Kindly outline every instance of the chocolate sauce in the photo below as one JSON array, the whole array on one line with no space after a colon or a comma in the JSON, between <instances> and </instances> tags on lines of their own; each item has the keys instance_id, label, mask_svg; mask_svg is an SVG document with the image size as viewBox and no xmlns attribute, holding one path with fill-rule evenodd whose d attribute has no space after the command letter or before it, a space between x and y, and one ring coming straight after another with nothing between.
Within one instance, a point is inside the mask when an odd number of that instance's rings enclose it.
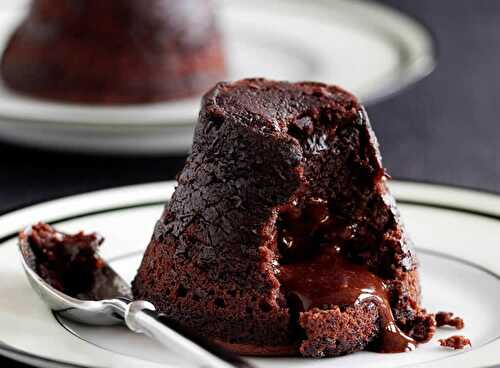
<instances>
[{"instance_id":1,"label":"chocolate sauce","mask_svg":"<svg viewBox=\"0 0 500 368\"><path fill-rule=\"evenodd\" d=\"M304 200L294 202L282 209L278 224L278 242L281 255L280 278L291 304L301 312L316 308L327 310L337 305L342 308L367 302L373 302L378 308L381 330L380 336L375 349L380 352L393 353L414 350L417 342L404 334L396 324L390 306L388 289L381 278L369 271L367 267L349 261L342 253L342 247L348 241L354 239L356 231L355 226L334 223L331 217L327 200L311 197Z\"/></svg>"},{"instance_id":2,"label":"chocolate sauce","mask_svg":"<svg viewBox=\"0 0 500 368\"><path fill-rule=\"evenodd\" d=\"M340 248L333 246L323 246L317 255L308 260L280 266L280 278L289 295L300 301L299 306L300 311L306 311L313 308L328 309L334 306L346 307L366 302L373 302L378 308L381 326L380 340L375 348L378 352L393 353L414 350L416 346L416 342L401 331L396 324L389 304L387 287L381 279L361 265L357 265L348 261L340 253Z\"/></svg>"}]
</instances>

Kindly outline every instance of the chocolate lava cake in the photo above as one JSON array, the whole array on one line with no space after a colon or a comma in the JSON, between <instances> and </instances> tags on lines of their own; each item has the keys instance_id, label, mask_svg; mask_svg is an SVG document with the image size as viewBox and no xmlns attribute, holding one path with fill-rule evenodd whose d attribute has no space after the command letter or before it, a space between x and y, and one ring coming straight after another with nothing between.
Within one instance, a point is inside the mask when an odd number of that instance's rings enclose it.
<instances>
[{"instance_id":1,"label":"chocolate lava cake","mask_svg":"<svg viewBox=\"0 0 500 368\"><path fill-rule=\"evenodd\" d=\"M430 339L435 329L435 318L420 307L420 291L415 254L386 183L388 177L381 163L378 145L365 110L353 95L337 87L313 82L295 83L250 79L229 83L220 83L204 96L191 154L178 178L178 186L156 227L133 284L134 297L148 300L168 316L242 354L257 355L301 355L311 357L335 356L366 349L382 352L401 352L411 350Z\"/></svg>"},{"instance_id":2,"label":"chocolate lava cake","mask_svg":"<svg viewBox=\"0 0 500 368\"><path fill-rule=\"evenodd\" d=\"M141 103L170 100L200 94L224 76L224 60L220 36L215 23L213 4L211 0L52 0L34 0L26 18L11 37L4 52L1 67L1 74L6 85L17 92L43 98L73 102L104 104L118 104Z\"/></svg>"}]
</instances>

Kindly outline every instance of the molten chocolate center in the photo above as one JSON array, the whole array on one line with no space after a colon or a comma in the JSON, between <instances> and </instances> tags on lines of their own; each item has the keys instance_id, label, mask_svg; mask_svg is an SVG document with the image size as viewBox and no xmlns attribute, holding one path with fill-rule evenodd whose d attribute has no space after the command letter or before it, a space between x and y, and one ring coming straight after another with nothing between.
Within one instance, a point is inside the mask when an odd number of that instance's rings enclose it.
<instances>
[{"instance_id":1,"label":"molten chocolate center","mask_svg":"<svg viewBox=\"0 0 500 368\"><path fill-rule=\"evenodd\" d=\"M350 262L341 253L342 242L325 242L332 237L340 239L345 238L345 229L336 229L328 226L329 214L327 202L319 199L309 200L300 208L296 206L288 209L281 217L279 239L281 252L283 256L280 272L280 278L289 299L297 302L292 304L302 312L315 308L326 310L336 306L342 308L368 302L374 303L378 308L381 332L376 351L388 353L402 352L416 349L416 342L401 331L394 320L389 301L389 291L381 278L369 271L367 267ZM334 236L340 230L342 234ZM330 236L325 238L325 232Z\"/></svg>"},{"instance_id":2,"label":"molten chocolate center","mask_svg":"<svg viewBox=\"0 0 500 368\"><path fill-rule=\"evenodd\" d=\"M325 245L318 255L311 259L282 266L280 270L281 279L287 290L295 295L301 302L302 312L313 308L327 309L334 305L343 306L348 306L362 302L368 299L376 299L382 302L387 296L387 290L382 280L362 266L351 263L339 254L339 248Z\"/></svg>"}]
</instances>

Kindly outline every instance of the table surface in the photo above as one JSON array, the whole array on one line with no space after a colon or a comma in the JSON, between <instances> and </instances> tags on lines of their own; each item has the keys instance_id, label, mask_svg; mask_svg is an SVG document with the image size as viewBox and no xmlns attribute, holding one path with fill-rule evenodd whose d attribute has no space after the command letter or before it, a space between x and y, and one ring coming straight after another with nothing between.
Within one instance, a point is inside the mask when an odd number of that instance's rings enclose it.
<instances>
[{"instance_id":1,"label":"table surface","mask_svg":"<svg viewBox=\"0 0 500 368\"><path fill-rule=\"evenodd\" d=\"M385 165L393 177L465 186L500 192L500 150L496 147L500 139L500 74L498 70L500 63L500 1L492 0L380 0L419 18L431 29L436 38L438 50L438 65L429 77L399 94L367 108L381 144ZM144 157L138 158L82 155L41 151L0 144L0 213L40 201L92 190L145 182L173 179L182 167L185 157ZM0 359L0 366L25 367L20 364Z\"/></svg>"}]
</instances>

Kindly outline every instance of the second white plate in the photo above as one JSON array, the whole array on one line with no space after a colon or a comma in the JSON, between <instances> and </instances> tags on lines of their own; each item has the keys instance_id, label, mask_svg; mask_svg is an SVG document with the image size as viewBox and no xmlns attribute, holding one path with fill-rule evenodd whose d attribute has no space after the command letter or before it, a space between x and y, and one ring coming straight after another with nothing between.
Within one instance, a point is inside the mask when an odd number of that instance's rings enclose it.
<instances>
[{"instance_id":1,"label":"second white plate","mask_svg":"<svg viewBox=\"0 0 500 368\"><path fill-rule=\"evenodd\" d=\"M341 85L354 93L367 103L380 99L422 78L430 72L434 64L434 47L432 37L424 26L400 12L370 1L332 0L303 1L297 0L257 0L250 2L242 0L225 0L220 3L220 17L229 63L229 80L250 77L263 77L286 80L314 80ZM126 153L149 153L186 152L199 108L199 98L152 104L120 106L95 106L49 102L25 97L11 92L0 83L0 137L14 142L61 149L79 151ZM25 12L23 6L9 6L0 11L0 49Z\"/></svg>"}]
</instances>

